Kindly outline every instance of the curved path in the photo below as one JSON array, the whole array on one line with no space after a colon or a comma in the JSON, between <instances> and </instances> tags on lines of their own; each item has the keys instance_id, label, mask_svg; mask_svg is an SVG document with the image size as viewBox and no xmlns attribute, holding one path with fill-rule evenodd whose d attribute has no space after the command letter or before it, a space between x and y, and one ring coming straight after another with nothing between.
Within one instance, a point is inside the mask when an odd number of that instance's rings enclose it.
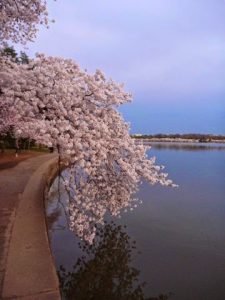
<instances>
[{"instance_id":1,"label":"curved path","mask_svg":"<svg viewBox=\"0 0 225 300\"><path fill-rule=\"evenodd\" d=\"M43 300L48 299L55 300L61 299L59 291L59 285L53 261L49 247L48 238L46 228L43 197L44 199L44 191L50 177L52 177L56 170L56 158L54 154L43 154L25 160L10 168L0 170L0 299L26 299Z\"/></svg>"}]
</instances>

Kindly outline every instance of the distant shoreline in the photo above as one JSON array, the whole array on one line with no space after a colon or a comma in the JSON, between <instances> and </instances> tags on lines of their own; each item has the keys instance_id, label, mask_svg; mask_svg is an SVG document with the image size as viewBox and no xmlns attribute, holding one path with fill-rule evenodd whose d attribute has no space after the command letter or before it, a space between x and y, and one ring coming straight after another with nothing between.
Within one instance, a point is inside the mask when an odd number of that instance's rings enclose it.
<instances>
[{"instance_id":1,"label":"distant shoreline","mask_svg":"<svg viewBox=\"0 0 225 300\"><path fill-rule=\"evenodd\" d=\"M158 135L145 135L137 134L135 135L131 135L131 137L137 140L139 140L147 142L156 142L177 143L225 143L225 136L219 135L208 135L196 134L172 135L156 134Z\"/></svg>"},{"instance_id":2,"label":"distant shoreline","mask_svg":"<svg viewBox=\"0 0 225 300\"><path fill-rule=\"evenodd\" d=\"M225 143L225 139L223 140L216 140L204 141L200 141L197 139L179 139L159 138L158 139L154 138L134 138L137 140L143 141L150 142L173 143Z\"/></svg>"}]
</instances>

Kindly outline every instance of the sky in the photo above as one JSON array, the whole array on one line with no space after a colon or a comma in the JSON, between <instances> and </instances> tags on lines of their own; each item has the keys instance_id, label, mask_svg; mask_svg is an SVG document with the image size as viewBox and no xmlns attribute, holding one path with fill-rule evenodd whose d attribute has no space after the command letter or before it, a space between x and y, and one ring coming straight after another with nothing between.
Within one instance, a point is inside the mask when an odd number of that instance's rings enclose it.
<instances>
[{"instance_id":1,"label":"sky","mask_svg":"<svg viewBox=\"0 0 225 300\"><path fill-rule=\"evenodd\" d=\"M225 134L225 0L115 0L111 1L103 0L47 0L50 17L56 21L51 24L49 29L41 28L34 43L29 43L27 52L31 57L37 52L74 59L80 66L92 72L96 69L101 69L107 77L125 83L125 89L133 94L133 102L120 108L125 120L131 123L131 133L202 133Z\"/></svg>"}]
</instances>

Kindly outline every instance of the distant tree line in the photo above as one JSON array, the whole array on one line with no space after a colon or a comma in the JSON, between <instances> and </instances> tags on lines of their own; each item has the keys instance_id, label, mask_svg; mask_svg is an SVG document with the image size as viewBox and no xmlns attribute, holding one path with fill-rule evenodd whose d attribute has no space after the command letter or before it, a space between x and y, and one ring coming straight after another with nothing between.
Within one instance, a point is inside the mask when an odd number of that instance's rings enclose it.
<instances>
[{"instance_id":1,"label":"distant tree line","mask_svg":"<svg viewBox=\"0 0 225 300\"><path fill-rule=\"evenodd\" d=\"M223 135L202 134L196 134L192 133L186 134L163 134L159 133L161 134L151 134L145 135L147 134L139 135L132 135L133 138L140 139L163 139L167 138L174 139L188 139L193 140L191 139L197 140L200 142L209 142L215 140L225 140L225 136Z\"/></svg>"}]
</instances>

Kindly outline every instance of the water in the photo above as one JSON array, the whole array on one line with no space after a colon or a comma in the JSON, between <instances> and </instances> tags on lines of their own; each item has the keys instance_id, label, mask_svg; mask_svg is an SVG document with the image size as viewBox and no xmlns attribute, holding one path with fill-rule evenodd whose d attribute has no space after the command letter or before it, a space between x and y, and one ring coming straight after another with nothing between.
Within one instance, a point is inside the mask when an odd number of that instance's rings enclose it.
<instances>
[{"instance_id":1,"label":"water","mask_svg":"<svg viewBox=\"0 0 225 300\"><path fill-rule=\"evenodd\" d=\"M61 265L67 270L73 271L72 267L78 262L72 275L67 278L74 287L70 289L71 293L67 299L123 300L128 299L158 299L158 294L165 294L164 299L187 300L225 300L225 294L225 163L225 148L221 145L205 145L177 147L168 144L163 147L155 143L149 155L157 157L157 163L165 165L170 176L180 187L175 189L156 186L151 187L145 183L140 188L139 196L144 202L133 212L123 213L121 219L113 219L114 225L107 225L107 230L102 232L98 243L90 249L79 247L79 240L67 229L63 211L56 211L57 199L56 195L51 195L47 209L51 244L57 268ZM119 226L126 224L126 228Z\"/></svg>"}]
</instances>

